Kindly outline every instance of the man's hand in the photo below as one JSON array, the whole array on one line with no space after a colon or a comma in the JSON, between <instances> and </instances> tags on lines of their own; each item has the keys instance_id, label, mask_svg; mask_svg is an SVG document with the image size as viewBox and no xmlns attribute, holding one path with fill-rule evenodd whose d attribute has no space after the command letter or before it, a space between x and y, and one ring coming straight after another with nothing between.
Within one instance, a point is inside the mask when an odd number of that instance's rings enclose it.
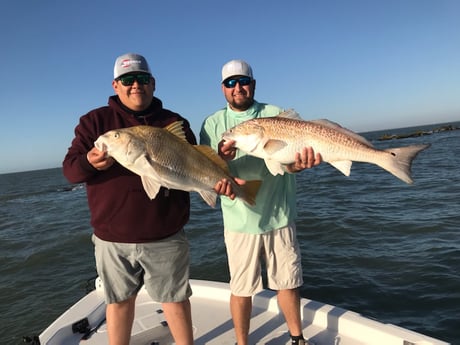
<instances>
[{"instance_id":1,"label":"man's hand","mask_svg":"<svg viewBox=\"0 0 460 345\"><path fill-rule=\"evenodd\" d=\"M232 200L234 200L236 196L234 190L233 192L232 186L229 180L225 179L221 179L223 180L218 181L215 186L214 189L218 195L224 195L228 197ZM243 185L247 182L245 180L237 178L234 178L234 181L239 185Z\"/></svg>"},{"instance_id":2,"label":"man's hand","mask_svg":"<svg viewBox=\"0 0 460 345\"><path fill-rule=\"evenodd\" d=\"M223 140L218 144L218 153L220 157L226 161L232 160L235 158L236 150L237 150L234 146L235 142L236 141L232 140L227 141Z\"/></svg>"},{"instance_id":3,"label":"man's hand","mask_svg":"<svg viewBox=\"0 0 460 345\"><path fill-rule=\"evenodd\" d=\"M107 152L101 151L94 147L87 153L87 159L88 161L95 169L100 170L105 170L112 166L115 160L111 157L107 156Z\"/></svg>"},{"instance_id":4,"label":"man's hand","mask_svg":"<svg viewBox=\"0 0 460 345\"><path fill-rule=\"evenodd\" d=\"M318 165L322 162L321 156L318 152L315 156L313 149L310 147L304 147L301 153L297 152L295 156L295 162L290 164L286 165L286 170L291 173L299 172L305 169L308 169Z\"/></svg>"}]
</instances>

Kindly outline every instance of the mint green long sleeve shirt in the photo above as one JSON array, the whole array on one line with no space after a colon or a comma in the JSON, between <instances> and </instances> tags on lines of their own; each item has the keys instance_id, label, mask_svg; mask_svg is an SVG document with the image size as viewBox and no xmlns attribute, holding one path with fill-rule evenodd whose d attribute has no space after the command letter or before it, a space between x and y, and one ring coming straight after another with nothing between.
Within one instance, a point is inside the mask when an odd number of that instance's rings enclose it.
<instances>
[{"instance_id":1,"label":"mint green long sleeve shirt","mask_svg":"<svg viewBox=\"0 0 460 345\"><path fill-rule=\"evenodd\" d=\"M250 206L239 199L232 200L226 196L221 196L221 206L225 230L253 234L265 233L288 225L294 222L297 215L296 210L296 184L295 175L287 173L275 176L271 175L262 159L250 156L238 149L234 160L228 162L229 168L232 175L246 180L263 180L262 184L257 194L255 206ZM234 126L247 120L255 118L276 116L283 110L277 106L255 102L246 112L235 112L228 106L207 117L203 123L200 133L200 144L209 145L217 151L218 144L222 139L222 133Z\"/></svg>"}]
</instances>

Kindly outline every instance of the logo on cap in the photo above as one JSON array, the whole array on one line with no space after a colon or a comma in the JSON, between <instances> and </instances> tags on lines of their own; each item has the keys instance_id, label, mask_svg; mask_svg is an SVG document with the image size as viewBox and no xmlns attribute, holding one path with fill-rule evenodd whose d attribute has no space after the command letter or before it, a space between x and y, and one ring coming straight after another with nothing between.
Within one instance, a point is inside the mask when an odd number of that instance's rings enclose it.
<instances>
[{"instance_id":1,"label":"logo on cap","mask_svg":"<svg viewBox=\"0 0 460 345\"><path fill-rule=\"evenodd\" d=\"M127 68L131 66L133 64L140 64L143 62L140 60L134 60L130 59L126 59L121 61L121 67L123 68Z\"/></svg>"}]
</instances>

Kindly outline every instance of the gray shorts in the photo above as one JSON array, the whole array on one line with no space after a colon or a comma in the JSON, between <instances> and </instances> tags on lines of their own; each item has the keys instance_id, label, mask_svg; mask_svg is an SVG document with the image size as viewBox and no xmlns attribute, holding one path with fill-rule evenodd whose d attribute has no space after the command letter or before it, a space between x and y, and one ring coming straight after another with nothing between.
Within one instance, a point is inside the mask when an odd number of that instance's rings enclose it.
<instances>
[{"instance_id":1,"label":"gray shorts","mask_svg":"<svg viewBox=\"0 0 460 345\"><path fill-rule=\"evenodd\" d=\"M262 234L250 234L227 231L225 231L225 242L227 251L230 274L231 278L230 283L230 288L233 295L240 296L251 296L261 291L263 287L262 276L262 267L261 260L264 260L267 272L267 276L268 288L275 290L293 289L303 285L300 249L296 236L296 229L295 225L285 227Z\"/></svg>"},{"instance_id":2,"label":"gray shorts","mask_svg":"<svg viewBox=\"0 0 460 345\"><path fill-rule=\"evenodd\" d=\"M191 296L192 292L189 283L189 244L183 230L172 236L158 241L143 243L117 243L104 241L93 235L93 242L95 246L95 255L97 271L104 285L106 303L116 303L124 301L137 293L143 285L152 299L158 302L182 302Z\"/></svg>"}]
</instances>

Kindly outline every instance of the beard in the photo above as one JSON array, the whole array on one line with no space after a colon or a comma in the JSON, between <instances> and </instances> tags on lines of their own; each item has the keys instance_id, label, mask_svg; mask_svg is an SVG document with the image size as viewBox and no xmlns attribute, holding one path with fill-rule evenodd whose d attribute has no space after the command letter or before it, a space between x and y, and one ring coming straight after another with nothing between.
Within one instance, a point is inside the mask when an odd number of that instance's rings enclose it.
<instances>
[{"instance_id":1,"label":"beard","mask_svg":"<svg viewBox=\"0 0 460 345\"><path fill-rule=\"evenodd\" d=\"M244 111L251 107L254 101L252 98L246 98L237 100L234 99L230 102L229 103L230 107L234 110L240 111Z\"/></svg>"}]
</instances>

